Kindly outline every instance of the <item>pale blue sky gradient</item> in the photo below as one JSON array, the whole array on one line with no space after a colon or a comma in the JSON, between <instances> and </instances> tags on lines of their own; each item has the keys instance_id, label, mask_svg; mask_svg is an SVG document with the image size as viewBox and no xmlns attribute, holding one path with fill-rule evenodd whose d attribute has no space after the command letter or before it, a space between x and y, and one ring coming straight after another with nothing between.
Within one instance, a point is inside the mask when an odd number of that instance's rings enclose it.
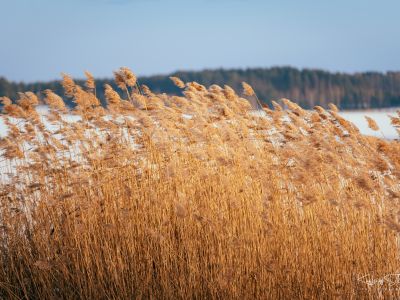
<instances>
[{"instance_id":1,"label":"pale blue sky gradient","mask_svg":"<svg viewBox=\"0 0 400 300\"><path fill-rule=\"evenodd\" d=\"M163 74L178 70L200 70L206 68L265 67L285 65L349 72L400 70L400 0L283 0L277 1L257 0L34 0L0 0L0 75L12 80L32 81L58 79L61 71L81 78L84 70L89 70L97 77L111 77L112 71L121 66L129 66L139 75Z\"/></svg>"}]
</instances>

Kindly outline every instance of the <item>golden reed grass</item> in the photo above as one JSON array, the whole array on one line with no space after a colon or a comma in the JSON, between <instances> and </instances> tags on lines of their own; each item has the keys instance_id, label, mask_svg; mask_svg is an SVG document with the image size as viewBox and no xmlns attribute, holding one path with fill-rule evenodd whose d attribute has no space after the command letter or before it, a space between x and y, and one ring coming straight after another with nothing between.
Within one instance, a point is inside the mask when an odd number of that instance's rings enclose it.
<instances>
[{"instance_id":1,"label":"golden reed grass","mask_svg":"<svg viewBox=\"0 0 400 300\"><path fill-rule=\"evenodd\" d=\"M400 180L399 142L362 136L354 125L339 116L337 107L332 105L328 111L320 106L309 112L287 99L272 102L274 107L255 112L245 97L255 97L254 90L245 83L243 98L228 86L207 88L195 82L184 83L178 78L171 78L183 91L184 97L155 94L147 87L140 88L133 73L126 67L114 73L117 85L128 96L126 101L110 85L104 86L108 107L104 109L95 95L96 86L92 75L87 73L86 89L77 85L69 75L63 75L64 94L75 101L76 107L69 112L60 97L49 90L44 92L44 101L50 107L46 115L37 113L36 107L40 100L34 93L22 93L16 104L3 96L3 119L8 127L8 135L0 140L1 158L0 209L0 298L9 299L215 299L332 299L395 298L399 296L399 286ZM400 114L392 119L393 126L400 126ZM78 120L69 120L71 115L77 115Z\"/></svg>"}]
</instances>

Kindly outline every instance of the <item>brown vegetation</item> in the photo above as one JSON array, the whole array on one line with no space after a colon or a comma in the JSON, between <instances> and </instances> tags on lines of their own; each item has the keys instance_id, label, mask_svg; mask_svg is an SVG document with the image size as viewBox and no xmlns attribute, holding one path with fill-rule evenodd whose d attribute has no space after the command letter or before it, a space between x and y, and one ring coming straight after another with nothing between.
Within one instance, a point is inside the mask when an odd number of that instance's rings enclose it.
<instances>
[{"instance_id":1,"label":"brown vegetation","mask_svg":"<svg viewBox=\"0 0 400 300\"><path fill-rule=\"evenodd\" d=\"M171 78L177 86L184 89L184 97L155 94L147 87L140 87L130 69L122 68L114 74L118 85L128 95L125 101L108 85L104 88L109 108L102 108L95 94L96 86L91 74L87 73L86 91L65 74L63 84L66 93L78 106L68 113L60 97L48 90L44 99L51 111L43 116L35 111L40 99L30 93L21 94L17 105L2 97L4 117L9 129L8 136L0 140L1 161L0 206L0 298L24 299L132 299L136 298L179 299L202 298L255 299L398 298L400 286L386 280L376 283L372 278L383 278L400 270L398 239L400 231L400 174L399 143L363 136L353 124L340 117L334 105L328 111L321 107L308 112L287 99L273 103L274 110L264 107L262 111L254 111L246 98L239 97L232 88L213 85L208 88L194 82L184 83L178 78ZM246 97L256 97L252 88L244 83ZM69 114L78 114L79 121L68 120ZM400 126L400 117L391 119L394 126Z\"/></svg>"}]
</instances>

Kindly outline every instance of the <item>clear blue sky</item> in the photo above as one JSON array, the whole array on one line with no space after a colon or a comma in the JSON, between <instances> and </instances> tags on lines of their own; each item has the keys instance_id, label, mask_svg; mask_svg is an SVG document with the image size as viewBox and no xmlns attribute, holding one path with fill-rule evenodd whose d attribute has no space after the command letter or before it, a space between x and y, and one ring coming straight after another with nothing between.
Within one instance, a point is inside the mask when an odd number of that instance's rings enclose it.
<instances>
[{"instance_id":1,"label":"clear blue sky","mask_svg":"<svg viewBox=\"0 0 400 300\"><path fill-rule=\"evenodd\" d=\"M12 80L32 81L58 79L62 71L81 78L84 70L88 70L98 77L111 77L112 71L121 66L131 67L138 75L162 74L178 70L200 70L205 68L264 67L286 65L350 72L373 70L377 71L400 70L400 0L282 0L276 1L260 0L0 0L0 75Z\"/></svg>"}]
</instances>

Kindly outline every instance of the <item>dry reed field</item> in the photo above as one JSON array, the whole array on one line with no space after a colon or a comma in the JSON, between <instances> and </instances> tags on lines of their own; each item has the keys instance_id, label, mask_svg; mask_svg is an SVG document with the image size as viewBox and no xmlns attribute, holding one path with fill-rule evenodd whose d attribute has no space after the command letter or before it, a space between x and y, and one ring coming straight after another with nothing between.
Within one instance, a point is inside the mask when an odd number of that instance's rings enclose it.
<instances>
[{"instance_id":1,"label":"dry reed field","mask_svg":"<svg viewBox=\"0 0 400 300\"><path fill-rule=\"evenodd\" d=\"M400 142L362 136L354 125L341 117L333 104L327 110L318 106L308 112L286 98L273 103L273 108L258 109L259 101L251 87L244 83L240 95L228 86L203 86L195 82L184 83L178 78L171 78L183 91L183 96L155 95L148 87L139 85L134 74L125 67L115 72L115 80L125 99L109 85L104 86L108 105L104 109L97 98L95 81L89 72L85 87L79 86L65 73L62 82L66 96L74 99L76 108L66 108L61 97L47 89L40 98L31 92L21 93L15 105L9 98L2 97L4 119L9 129L7 137L0 139L1 180L0 185L0 299L371 299L396 298L400 296L399 234L400 230ZM39 114L35 108L42 100L50 107L47 114ZM400 113L391 119L393 126L400 128ZM367 119L371 128L379 130L373 119ZM77 116L75 122L68 119L71 114Z\"/></svg>"}]
</instances>

